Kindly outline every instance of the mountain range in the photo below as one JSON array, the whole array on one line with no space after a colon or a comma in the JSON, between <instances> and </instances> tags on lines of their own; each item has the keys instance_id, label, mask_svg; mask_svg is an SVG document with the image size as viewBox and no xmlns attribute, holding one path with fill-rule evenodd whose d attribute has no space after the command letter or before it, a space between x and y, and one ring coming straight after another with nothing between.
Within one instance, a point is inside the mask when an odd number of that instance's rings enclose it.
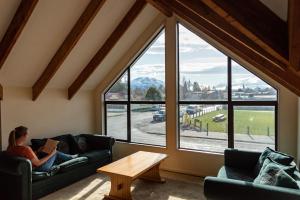
<instances>
[{"instance_id":1,"label":"mountain range","mask_svg":"<svg viewBox=\"0 0 300 200\"><path fill-rule=\"evenodd\" d=\"M164 86L164 82L160 80L154 78L144 77L138 77L140 78L136 78L131 81L131 88L134 89L138 88L141 89L146 89L152 86L153 87L159 88L160 86Z\"/></svg>"}]
</instances>

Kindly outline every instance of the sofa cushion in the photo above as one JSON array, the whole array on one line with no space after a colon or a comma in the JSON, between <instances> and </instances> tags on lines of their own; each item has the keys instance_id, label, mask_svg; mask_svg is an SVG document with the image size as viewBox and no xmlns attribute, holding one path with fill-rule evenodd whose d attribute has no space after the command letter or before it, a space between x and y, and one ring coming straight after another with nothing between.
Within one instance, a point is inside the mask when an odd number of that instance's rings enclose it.
<instances>
[{"instance_id":1,"label":"sofa cushion","mask_svg":"<svg viewBox=\"0 0 300 200\"><path fill-rule=\"evenodd\" d=\"M255 178L252 171L248 170L243 170L236 168L225 166L224 166L219 170L218 177L223 178L239 180L250 182L254 182L253 181Z\"/></svg>"},{"instance_id":2,"label":"sofa cushion","mask_svg":"<svg viewBox=\"0 0 300 200\"><path fill-rule=\"evenodd\" d=\"M81 154L86 152L89 151L89 147L88 145L87 138L80 135L76 136L73 136L75 143L76 141L77 149L77 153Z\"/></svg>"},{"instance_id":3,"label":"sofa cushion","mask_svg":"<svg viewBox=\"0 0 300 200\"><path fill-rule=\"evenodd\" d=\"M275 151L272 149L268 147L264 150L264 151L260 156L258 161L255 167L255 172L256 176L258 175L261 169L266 158L269 157L274 161L280 164L285 165L290 165L291 163L294 159L292 156L285 154L281 152Z\"/></svg>"},{"instance_id":4,"label":"sofa cushion","mask_svg":"<svg viewBox=\"0 0 300 200\"><path fill-rule=\"evenodd\" d=\"M281 170L283 170L291 176L293 175L296 169L296 165L290 164L292 165L283 165L273 160L271 159L273 158L267 157L264 162L261 168L261 170L259 174L265 170L265 168L269 167L270 166L275 167Z\"/></svg>"},{"instance_id":5,"label":"sofa cushion","mask_svg":"<svg viewBox=\"0 0 300 200\"><path fill-rule=\"evenodd\" d=\"M102 160L111 156L109 155L111 154L109 150L92 150L94 151L90 151L79 155L82 156L87 157L90 163L93 162L101 161Z\"/></svg>"},{"instance_id":6,"label":"sofa cushion","mask_svg":"<svg viewBox=\"0 0 300 200\"><path fill-rule=\"evenodd\" d=\"M293 179L292 174L293 176L295 169L296 171L296 167L295 165L291 166L287 166L279 164L274 161L268 157L264 162L260 172L253 182L253 183L277 186L290 188L299 189L297 182Z\"/></svg>"},{"instance_id":7,"label":"sofa cushion","mask_svg":"<svg viewBox=\"0 0 300 200\"><path fill-rule=\"evenodd\" d=\"M88 162L88 158L86 157L78 157L73 159L72 159L62 163L58 165L60 168L59 172L63 172L71 170L80 166L84 165Z\"/></svg>"},{"instance_id":8,"label":"sofa cushion","mask_svg":"<svg viewBox=\"0 0 300 200\"><path fill-rule=\"evenodd\" d=\"M74 137L70 134L64 134L66 135L62 135L54 137L52 139L60 141L57 146L57 150L66 154L77 154L73 152L77 151L74 149L75 144L73 138Z\"/></svg>"},{"instance_id":9,"label":"sofa cushion","mask_svg":"<svg viewBox=\"0 0 300 200\"><path fill-rule=\"evenodd\" d=\"M65 141L61 140L57 145L57 150L61 152L66 154L70 154L70 148L69 144Z\"/></svg>"},{"instance_id":10,"label":"sofa cushion","mask_svg":"<svg viewBox=\"0 0 300 200\"><path fill-rule=\"evenodd\" d=\"M40 147L44 146L47 140L46 138L42 139L31 139L31 146L34 151L37 151Z\"/></svg>"},{"instance_id":11,"label":"sofa cushion","mask_svg":"<svg viewBox=\"0 0 300 200\"><path fill-rule=\"evenodd\" d=\"M57 146L57 150L64 153L69 154L77 154L78 152L77 148L77 144L73 138L74 137L70 134L64 134L66 135L62 135L51 138L51 139L55 140L60 141ZM47 140L47 138L43 138L45 139L33 139L31 140L32 148L33 150L37 150L45 144Z\"/></svg>"}]
</instances>

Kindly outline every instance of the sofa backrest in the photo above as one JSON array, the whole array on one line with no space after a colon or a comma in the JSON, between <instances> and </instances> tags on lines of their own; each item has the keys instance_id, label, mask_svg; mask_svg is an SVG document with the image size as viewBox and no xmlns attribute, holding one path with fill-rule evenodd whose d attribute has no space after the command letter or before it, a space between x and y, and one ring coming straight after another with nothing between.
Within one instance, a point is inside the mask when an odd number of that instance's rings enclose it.
<instances>
[{"instance_id":1,"label":"sofa backrest","mask_svg":"<svg viewBox=\"0 0 300 200\"><path fill-rule=\"evenodd\" d=\"M59 141L60 141L57 147L57 150L64 153L69 154L78 154L87 152L90 148L90 147L88 143L88 139L82 135L76 135L76 136L69 134L63 134L65 135L61 135L51 138L52 139ZM47 139L48 138L44 138L42 139L32 139L31 142L32 146L31 144L33 150L37 150L38 149L46 143Z\"/></svg>"}]
</instances>

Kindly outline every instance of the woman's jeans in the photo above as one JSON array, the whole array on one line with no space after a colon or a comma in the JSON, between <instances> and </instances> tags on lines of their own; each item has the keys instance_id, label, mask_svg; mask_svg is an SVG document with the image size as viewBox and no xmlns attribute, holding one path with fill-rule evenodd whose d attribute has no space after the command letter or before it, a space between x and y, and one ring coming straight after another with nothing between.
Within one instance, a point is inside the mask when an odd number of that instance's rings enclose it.
<instances>
[{"instance_id":1,"label":"woman's jeans","mask_svg":"<svg viewBox=\"0 0 300 200\"><path fill-rule=\"evenodd\" d=\"M33 170L37 171L41 171L46 172L50 171L53 166L56 165L57 165L72 159L73 157L71 155L62 153L62 152L57 151L53 156L48 159L45 163L38 167Z\"/></svg>"}]
</instances>

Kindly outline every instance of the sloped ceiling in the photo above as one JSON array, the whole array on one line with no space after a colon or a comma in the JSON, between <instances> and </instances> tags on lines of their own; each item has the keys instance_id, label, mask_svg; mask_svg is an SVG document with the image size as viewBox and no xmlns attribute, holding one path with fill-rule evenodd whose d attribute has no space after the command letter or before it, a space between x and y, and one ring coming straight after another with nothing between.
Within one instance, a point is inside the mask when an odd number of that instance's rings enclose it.
<instances>
[{"instance_id":1,"label":"sloped ceiling","mask_svg":"<svg viewBox=\"0 0 300 200\"><path fill-rule=\"evenodd\" d=\"M0 82L3 86L32 87L47 66L49 62L83 12L90 1L88 0L40 0L34 10L21 34L0 71ZM57 72L45 88L57 88L68 89L68 88L90 60L104 43L135 2L135 0L106 0L103 6L98 13L71 52L67 57ZM94 90L109 71L125 53L151 22L159 15L159 11L148 4L145 8L101 63L94 73L90 76L81 89ZM20 4L21 0L0 0L0 39L3 37L17 9ZM288 0L259 0L264 4L273 12L287 22Z\"/></svg>"},{"instance_id":2,"label":"sloped ceiling","mask_svg":"<svg viewBox=\"0 0 300 200\"><path fill-rule=\"evenodd\" d=\"M4 1L0 1L0 37L1 39L4 35L18 7L20 3L20 0L9 0Z\"/></svg>"},{"instance_id":3,"label":"sloped ceiling","mask_svg":"<svg viewBox=\"0 0 300 200\"><path fill-rule=\"evenodd\" d=\"M278 16L282 19L282 20L287 21L288 15L288 0L259 0L264 4Z\"/></svg>"},{"instance_id":4,"label":"sloped ceiling","mask_svg":"<svg viewBox=\"0 0 300 200\"><path fill-rule=\"evenodd\" d=\"M90 0L40 0L21 34L9 55L0 72L0 81L3 86L32 87L43 71L88 4ZM47 88L58 88L67 89L85 66L99 49L128 11L136 0L107 0L72 51L47 86ZM111 51L92 76L87 80L81 89L94 89L103 77L104 72L110 69L135 41L135 40L146 28L159 13L159 12L148 4L145 8ZM0 2L0 38L2 38L6 30L20 3L20 0L5 0Z\"/></svg>"}]
</instances>

